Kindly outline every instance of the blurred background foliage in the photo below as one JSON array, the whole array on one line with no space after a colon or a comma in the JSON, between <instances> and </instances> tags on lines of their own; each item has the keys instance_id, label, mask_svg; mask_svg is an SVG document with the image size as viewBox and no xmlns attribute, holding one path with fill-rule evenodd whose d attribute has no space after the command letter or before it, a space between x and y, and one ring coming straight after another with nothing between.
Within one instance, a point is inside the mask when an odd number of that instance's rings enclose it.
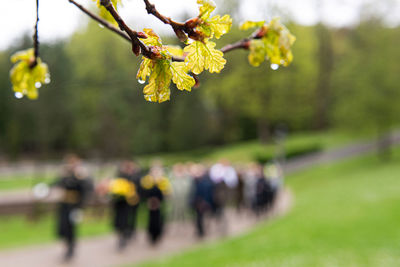
<instances>
[{"instance_id":1,"label":"blurred background foliage","mask_svg":"<svg viewBox=\"0 0 400 267\"><path fill-rule=\"evenodd\" d=\"M43 159L62 157L64 153L73 151L87 157L114 158L158 152L172 152L196 149L205 146L217 146L240 141L259 139L263 143L272 142L277 129L285 129L289 132L322 131L339 128L355 132L368 132L376 135L386 132L399 124L400 102L399 78L400 68L400 51L395 44L400 43L400 28L387 28L378 19L367 19L354 28L330 28L322 24L307 26L285 23L297 39L293 49L295 59L291 66L274 71L266 63L255 69L247 63L247 51L237 51L226 55L228 63L220 75L200 75L201 86L189 93L172 88L171 101L163 104L148 103L143 99L142 86L135 78L140 61L132 54L127 42L92 23L75 34L68 40L41 45L41 56L50 67L52 82L40 89L40 98L35 101L16 99L13 95L9 81L10 55L17 50L31 46L30 36L26 36L13 47L0 53L0 153L3 157L18 158L34 155ZM231 34L219 40L218 47L242 38L243 34L234 26ZM176 43L175 38L164 37L164 43Z\"/></svg>"}]
</instances>

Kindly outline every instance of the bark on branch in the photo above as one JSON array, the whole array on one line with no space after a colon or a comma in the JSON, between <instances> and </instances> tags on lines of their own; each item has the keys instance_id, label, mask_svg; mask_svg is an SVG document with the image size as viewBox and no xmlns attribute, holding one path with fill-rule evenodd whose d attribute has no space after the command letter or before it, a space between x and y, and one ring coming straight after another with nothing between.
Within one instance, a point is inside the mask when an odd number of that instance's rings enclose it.
<instances>
[{"instance_id":1,"label":"bark on branch","mask_svg":"<svg viewBox=\"0 0 400 267\"><path fill-rule=\"evenodd\" d=\"M34 60L29 66L30 68L34 68L37 64L37 59L39 56L39 48L38 31L39 13L39 0L36 0L36 21L34 29L33 41L34 45Z\"/></svg>"}]
</instances>

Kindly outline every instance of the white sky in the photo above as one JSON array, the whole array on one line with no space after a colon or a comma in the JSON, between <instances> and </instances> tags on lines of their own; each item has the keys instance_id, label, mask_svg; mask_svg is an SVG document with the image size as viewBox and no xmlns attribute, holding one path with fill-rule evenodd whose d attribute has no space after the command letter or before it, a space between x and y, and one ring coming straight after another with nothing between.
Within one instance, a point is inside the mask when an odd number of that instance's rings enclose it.
<instances>
[{"instance_id":1,"label":"white sky","mask_svg":"<svg viewBox=\"0 0 400 267\"><path fill-rule=\"evenodd\" d=\"M400 0L271 0L241 0L240 8L239 21L247 19L256 20L262 20L277 16L292 17L297 23L309 25L316 23L320 19L328 24L339 27L354 24L359 21L361 7L368 6L369 13L385 14L387 23L392 26L400 24ZM67 37L89 20L73 5L66 0L40 0L40 12L39 33L41 41L50 41ZM3 0L0 18L0 51L6 48L25 33L32 34L35 21L35 0ZM171 33L171 29L147 14L142 0L123 0L124 5L120 10L121 16L127 20L133 29L140 30L144 27L151 27L159 32ZM160 12L179 21L183 12L194 18L197 14L196 0L151 0ZM93 7L95 3L91 0L75 0L87 7Z\"/></svg>"}]
</instances>

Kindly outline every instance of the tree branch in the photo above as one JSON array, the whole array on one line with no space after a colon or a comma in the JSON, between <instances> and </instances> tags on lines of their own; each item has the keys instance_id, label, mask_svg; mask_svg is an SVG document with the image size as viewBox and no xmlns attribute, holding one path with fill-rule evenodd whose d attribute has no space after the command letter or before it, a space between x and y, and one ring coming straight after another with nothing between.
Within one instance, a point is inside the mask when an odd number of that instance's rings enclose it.
<instances>
[{"instance_id":1,"label":"tree branch","mask_svg":"<svg viewBox=\"0 0 400 267\"><path fill-rule=\"evenodd\" d=\"M73 4L83 12L96 21L108 29L117 34L126 40L130 42L131 42L131 40L129 36L125 33L114 26L110 23L98 16L93 13L85 8L81 5L73 0L68 0L69 2Z\"/></svg>"},{"instance_id":2,"label":"tree branch","mask_svg":"<svg viewBox=\"0 0 400 267\"><path fill-rule=\"evenodd\" d=\"M36 23L35 23L33 39L34 45L34 58L33 62L29 65L30 68L34 68L37 64L37 59L39 56L39 48L38 31L39 13L39 0L36 0Z\"/></svg>"},{"instance_id":3,"label":"tree branch","mask_svg":"<svg viewBox=\"0 0 400 267\"><path fill-rule=\"evenodd\" d=\"M120 28L120 29L117 28L110 23L101 18L85 8L74 0L67 0L73 4L83 12L96 21L108 29L117 34L126 40L132 43L132 47L140 47L140 53L144 56L151 59L155 59L159 58L159 55L151 49L151 47L145 45L138 37L138 33L130 28L119 15L110 0L101 0L100 2L110 13L117 22ZM155 5L151 4L148 0L144 0L147 12L153 15L166 24L171 25L179 39L179 36L176 29L181 30L189 34L189 27L193 32L193 28L191 28L182 23L175 22L169 18L165 17L156 10ZM249 37L241 40L235 43L224 46L220 51L224 53L227 53L237 49L249 49L250 42L251 40L260 38L260 32L256 31ZM172 60L181 62L185 60L185 57L173 56Z\"/></svg>"},{"instance_id":4,"label":"tree branch","mask_svg":"<svg viewBox=\"0 0 400 267\"><path fill-rule=\"evenodd\" d=\"M138 37L138 33L130 28L119 15L115 8L110 0L100 0L100 4L106 8L107 10L113 17L117 22L121 30L126 32L129 36L131 40L132 44L132 49L135 54L138 55L141 53L144 56L150 59L158 59L162 57L161 54L156 51L155 51L150 47L144 44Z\"/></svg>"},{"instance_id":5,"label":"tree branch","mask_svg":"<svg viewBox=\"0 0 400 267\"><path fill-rule=\"evenodd\" d=\"M229 44L220 49L221 52L226 53L230 52L230 51L238 49L248 49L250 44L251 39L247 38L245 38L235 43L231 44Z\"/></svg>"},{"instance_id":6,"label":"tree branch","mask_svg":"<svg viewBox=\"0 0 400 267\"><path fill-rule=\"evenodd\" d=\"M163 15L159 13L155 6L155 5L150 3L149 0L144 0L144 2L146 6L146 10L148 14L151 14L157 18L165 24L166 24L170 25L173 29L177 37L183 42L187 41L188 36L196 40L200 40L201 36L193 29L197 25L198 21L197 19L191 20L185 23L181 23L173 21L172 19Z\"/></svg>"}]
</instances>

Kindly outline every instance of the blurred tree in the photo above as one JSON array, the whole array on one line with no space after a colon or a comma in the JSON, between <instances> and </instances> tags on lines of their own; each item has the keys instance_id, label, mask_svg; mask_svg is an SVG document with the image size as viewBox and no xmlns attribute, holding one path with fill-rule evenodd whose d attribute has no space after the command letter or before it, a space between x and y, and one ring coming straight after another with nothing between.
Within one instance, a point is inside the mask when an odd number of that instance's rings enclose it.
<instances>
[{"instance_id":1,"label":"blurred tree","mask_svg":"<svg viewBox=\"0 0 400 267\"><path fill-rule=\"evenodd\" d=\"M392 44L399 43L399 28L385 28L380 21L374 20L364 21L357 29L337 31L336 36L339 55L334 79L335 83L336 95L335 107L332 111L337 125L356 131L374 132L378 138L378 150L380 154L385 156L389 155L390 140L382 140L381 136L396 127L400 121L400 92L398 88L400 65L400 51Z\"/></svg>"}]
</instances>

